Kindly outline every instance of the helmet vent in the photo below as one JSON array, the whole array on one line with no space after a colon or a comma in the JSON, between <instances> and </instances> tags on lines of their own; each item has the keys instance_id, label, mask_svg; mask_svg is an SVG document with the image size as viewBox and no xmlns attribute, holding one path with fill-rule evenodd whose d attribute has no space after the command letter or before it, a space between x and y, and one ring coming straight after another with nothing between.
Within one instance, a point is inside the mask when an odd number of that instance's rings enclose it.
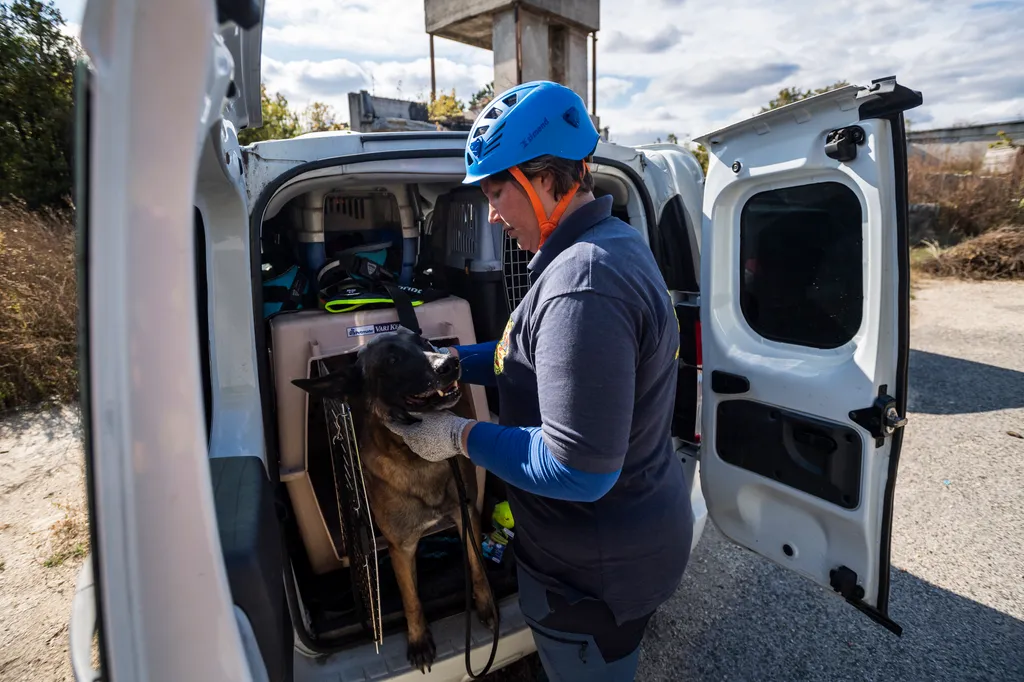
<instances>
[{"instance_id":1,"label":"helmet vent","mask_svg":"<svg viewBox=\"0 0 1024 682\"><path fill-rule=\"evenodd\" d=\"M493 137L484 145L483 150L483 154L488 154L499 146L500 146L500 140L502 136L500 134Z\"/></svg>"},{"instance_id":2,"label":"helmet vent","mask_svg":"<svg viewBox=\"0 0 1024 682\"><path fill-rule=\"evenodd\" d=\"M492 107L490 110L485 113L484 118L491 119L496 119L501 115L502 111L496 107Z\"/></svg>"},{"instance_id":3,"label":"helmet vent","mask_svg":"<svg viewBox=\"0 0 1024 682\"><path fill-rule=\"evenodd\" d=\"M480 136L486 133L489 128L489 126L481 126L474 132L473 137L475 138Z\"/></svg>"},{"instance_id":4,"label":"helmet vent","mask_svg":"<svg viewBox=\"0 0 1024 682\"><path fill-rule=\"evenodd\" d=\"M517 93L514 93L502 100L505 105L510 107L516 104L518 97Z\"/></svg>"},{"instance_id":5,"label":"helmet vent","mask_svg":"<svg viewBox=\"0 0 1024 682\"><path fill-rule=\"evenodd\" d=\"M562 117L564 121L574 128L579 128L580 122L580 117L578 109L575 107L571 107L564 112Z\"/></svg>"}]
</instances>

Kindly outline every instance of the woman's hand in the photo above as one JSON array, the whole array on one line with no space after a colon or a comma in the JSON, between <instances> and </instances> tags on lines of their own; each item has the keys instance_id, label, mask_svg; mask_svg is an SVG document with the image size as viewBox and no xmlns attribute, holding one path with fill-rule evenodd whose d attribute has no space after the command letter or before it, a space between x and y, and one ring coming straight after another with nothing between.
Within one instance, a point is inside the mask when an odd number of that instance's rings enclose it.
<instances>
[{"instance_id":1,"label":"woman's hand","mask_svg":"<svg viewBox=\"0 0 1024 682\"><path fill-rule=\"evenodd\" d=\"M427 461L438 462L457 455L467 456L466 443L469 431L476 422L472 420L460 417L448 411L411 414L421 421L407 425L391 421L385 422L388 429L401 437L412 451Z\"/></svg>"}]
</instances>

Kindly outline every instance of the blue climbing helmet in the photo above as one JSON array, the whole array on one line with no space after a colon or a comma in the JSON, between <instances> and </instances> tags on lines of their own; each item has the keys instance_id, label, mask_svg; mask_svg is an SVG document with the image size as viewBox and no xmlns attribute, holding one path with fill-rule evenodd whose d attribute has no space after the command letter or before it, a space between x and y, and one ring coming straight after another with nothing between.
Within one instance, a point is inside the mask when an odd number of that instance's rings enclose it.
<instances>
[{"instance_id":1,"label":"blue climbing helmet","mask_svg":"<svg viewBox=\"0 0 1024 682\"><path fill-rule=\"evenodd\" d=\"M482 179L543 155L550 155L571 160L582 160L592 154L599 139L599 134L587 113L584 101L571 88L549 81L535 81L515 86L503 92L490 102L478 116L469 133L466 149L466 177L463 184L478 184Z\"/></svg>"}]
</instances>

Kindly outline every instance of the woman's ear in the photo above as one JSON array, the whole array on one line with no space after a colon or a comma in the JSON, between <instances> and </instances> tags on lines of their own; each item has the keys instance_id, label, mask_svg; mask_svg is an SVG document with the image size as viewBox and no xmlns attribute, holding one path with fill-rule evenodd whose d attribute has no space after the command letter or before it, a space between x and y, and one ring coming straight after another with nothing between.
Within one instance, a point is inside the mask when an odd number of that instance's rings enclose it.
<instances>
[{"instance_id":1,"label":"woman's ear","mask_svg":"<svg viewBox=\"0 0 1024 682\"><path fill-rule=\"evenodd\" d=\"M548 171L542 171L528 179L532 186L538 197L549 197L554 199L554 177L552 173Z\"/></svg>"}]
</instances>

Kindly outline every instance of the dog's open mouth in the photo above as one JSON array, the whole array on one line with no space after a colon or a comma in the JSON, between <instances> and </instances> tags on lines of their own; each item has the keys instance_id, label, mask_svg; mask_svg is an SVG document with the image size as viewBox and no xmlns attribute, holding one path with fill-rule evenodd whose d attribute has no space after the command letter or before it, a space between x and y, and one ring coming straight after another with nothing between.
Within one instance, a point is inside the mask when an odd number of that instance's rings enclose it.
<instances>
[{"instance_id":1,"label":"dog's open mouth","mask_svg":"<svg viewBox=\"0 0 1024 682\"><path fill-rule=\"evenodd\" d=\"M406 398L407 407L414 409L418 409L429 408L440 403L456 403L461 396L461 392L457 382L453 382L445 388L437 389L432 389Z\"/></svg>"}]
</instances>

